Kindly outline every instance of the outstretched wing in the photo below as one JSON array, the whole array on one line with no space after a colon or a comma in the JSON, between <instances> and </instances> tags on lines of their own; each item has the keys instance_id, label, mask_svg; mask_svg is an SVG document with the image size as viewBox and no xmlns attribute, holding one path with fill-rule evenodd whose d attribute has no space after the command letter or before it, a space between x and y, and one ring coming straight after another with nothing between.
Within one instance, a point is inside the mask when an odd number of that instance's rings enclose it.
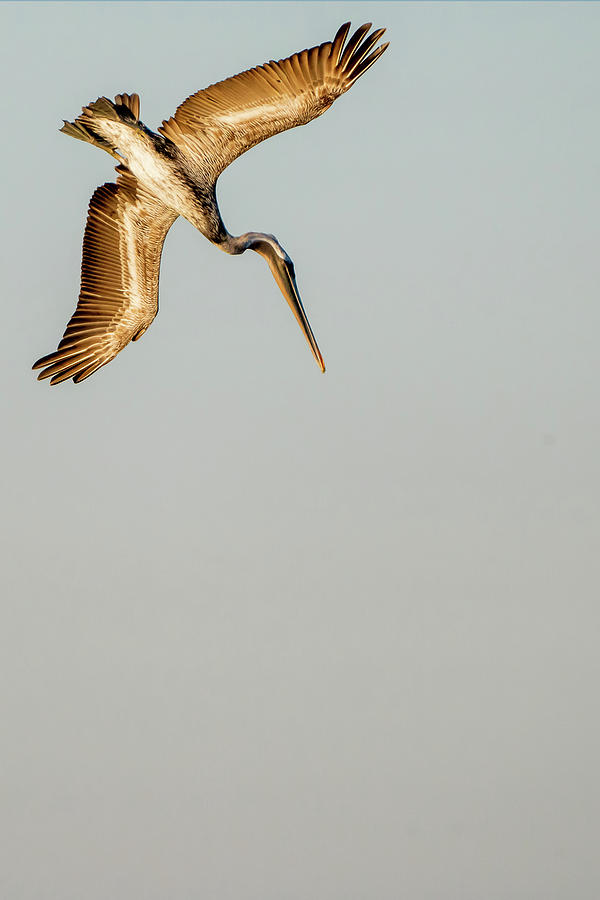
<instances>
[{"instance_id":1,"label":"outstretched wing","mask_svg":"<svg viewBox=\"0 0 600 900\"><path fill-rule=\"evenodd\" d=\"M56 351L38 360L32 368L43 368L37 379L51 378L51 384L57 384L69 378L76 382L82 381L111 360L132 340L137 340L147 329L157 313L160 260L165 235L178 215L142 187L129 171L119 166L117 183L108 183L98 188L92 196L84 235L81 286L78 304Z\"/></svg>"},{"instance_id":2,"label":"outstretched wing","mask_svg":"<svg viewBox=\"0 0 600 900\"><path fill-rule=\"evenodd\" d=\"M321 114L363 74L371 67L387 47L388 42L372 50L386 29L378 29L368 36L372 23L362 25L346 43L350 22L340 27L333 41L300 52L278 62L273 61L235 76L197 92L180 105L172 118L164 122L159 130L189 156L201 155L206 165L211 167L215 178L241 154L263 140L290 128L307 123Z\"/></svg>"}]
</instances>

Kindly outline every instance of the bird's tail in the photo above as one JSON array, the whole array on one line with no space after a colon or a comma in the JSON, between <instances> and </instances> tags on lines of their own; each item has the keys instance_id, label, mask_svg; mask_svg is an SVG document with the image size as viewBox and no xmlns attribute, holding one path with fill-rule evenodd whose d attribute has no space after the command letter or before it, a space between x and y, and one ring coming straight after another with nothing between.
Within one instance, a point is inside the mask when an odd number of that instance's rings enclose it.
<instances>
[{"instance_id":1,"label":"bird's tail","mask_svg":"<svg viewBox=\"0 0 600 900\"><path fill-rule=\"evenodd\" d=\"M60 131L74 138L87 142L104 150L116 159L120 163L124 162L122 156L118 154L117 147L106 137L100 135L94 127L94 121L100 119L106 119L125 124L135 126L139 123L140 101L138 94L128 94L124 93L116 95L114 103L105 97L99 98L82 109L82 114L73 122L65 121Z\"/></svg>"}]
</instances>

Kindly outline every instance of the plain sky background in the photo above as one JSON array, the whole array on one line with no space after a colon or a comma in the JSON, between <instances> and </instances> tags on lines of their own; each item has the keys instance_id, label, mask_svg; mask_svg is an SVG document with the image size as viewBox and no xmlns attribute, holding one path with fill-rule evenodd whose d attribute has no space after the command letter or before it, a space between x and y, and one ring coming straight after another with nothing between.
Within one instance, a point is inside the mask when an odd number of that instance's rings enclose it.
<instances>
[{"instance_id":1,"label":"plain sky background","mask_svg":"<svg viewBox=\"0 0 600 900\"><path fill-rule=\"evenodd\" d=\"M594 900L600 895L599 665L600 290L600 4L253 3L231 4L3 4L0 9L3 140L2 521L0 896L7 900ZM37 383L30 364L55 348L77 299L83 224L92 190L115 177L109 156L58 133L60 123L99 95L138 90L145 122L154 129L191 92L243 69L329 39L345 19L388 26L391 49L322 119L264 143L237 161L218 183L222 215L232 233L261 229L276 234L295 261L299 287L329 370L322 377L264 262L256 254L227 258L181 219L166 237L158 317L143 339L82 385Z\"/></svg>"}]
</instances>

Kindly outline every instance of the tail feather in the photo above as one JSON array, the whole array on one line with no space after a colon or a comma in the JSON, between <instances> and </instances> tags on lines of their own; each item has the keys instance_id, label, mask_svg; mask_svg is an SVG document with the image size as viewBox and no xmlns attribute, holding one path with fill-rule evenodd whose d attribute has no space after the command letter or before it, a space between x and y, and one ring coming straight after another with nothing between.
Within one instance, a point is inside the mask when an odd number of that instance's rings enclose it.
<instances>
[{"instance_id":1,"label":"tail feather","mask_svg":"<svg viewBox=\"0 0 600 900\"><path fill-rule=\"evenodd\" d=\"M101 97L84 107L80 116L73 122L64 121L64 124L60 131L72 137L92 144L107 152L120 163L124 161L113 144L104 137L98 134L94 128L94 120L107 119L135 127L139 122L140 100L137 94L122 94L116 95L114 103L106 97Z\"/></svg>"},{"instance_id":2,"label":"tail feather","mask_svg":"<svg viewBox=\"0 0 600 900\"><path fill-rule=\"evenodd\" d=\"M136 122L139 122L140 108L140 99L137 93L130 94L124 93L115 96L115 105L124 107L131 112ZM122 114L121 110L118 111Z\"/></svg>"},{"instance_id":3,"label":"tail feather","mask_svg":"<svg viewBox=\"0 0 600 900\"><path fill-rule=\"evenodd\" d=\"M118 155L115 148L106 140L93 132L78 120L72 123L64 120L64 125L59 129L63 133L74 138L87 142L104 150L108 153L120 163L124 160Z\"/></svg>"},{"instance_id":4,"label":"tail feather","mask_svg":"<svg viewBox=\"0 0 600 900\"><path fill-rule=\"evenodd\" d=\"M115 105L112 101L105 97L101 97L82 108L82 116L78 117L82 119L104 118L119 121L120 117L118 113Z\"/></svg>"}]
</instances>

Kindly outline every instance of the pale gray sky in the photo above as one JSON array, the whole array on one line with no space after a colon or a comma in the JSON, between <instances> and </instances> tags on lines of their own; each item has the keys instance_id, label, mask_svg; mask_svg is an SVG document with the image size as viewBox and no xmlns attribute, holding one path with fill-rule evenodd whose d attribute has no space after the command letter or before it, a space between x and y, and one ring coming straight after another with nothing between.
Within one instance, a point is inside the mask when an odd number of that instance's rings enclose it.
<instances>
[{"instance_id":1,"label":"pale gray sky","mask_svg":"<svg viewBox=\"0 0 600 900\"><path fill-rule=\"evenodd\" d=\"M596 4L245 3L233 4L5 4L0 7L3 142L3 493L1 677L0 894L4 900L124 900L597 900L600 736L598 717L600 411L599 398L600 5ZM82 386L37 384L29 365L54 348L76 303L85 208L96 185L114 179L110 157L57 132L62 120L99 95L138 90L145 122L154 129L189 93L230 74L328 39L345 19L388 26L391 49L322 119L254 148L223 175L218 189L222 212L230 231L263 230L276 234L295 261L299 286L329 370L322 377L264 262L253 254L229 259L181 219L168 235L163 259L160 315L143 339Z\"/></svg>"}]
</instances>

